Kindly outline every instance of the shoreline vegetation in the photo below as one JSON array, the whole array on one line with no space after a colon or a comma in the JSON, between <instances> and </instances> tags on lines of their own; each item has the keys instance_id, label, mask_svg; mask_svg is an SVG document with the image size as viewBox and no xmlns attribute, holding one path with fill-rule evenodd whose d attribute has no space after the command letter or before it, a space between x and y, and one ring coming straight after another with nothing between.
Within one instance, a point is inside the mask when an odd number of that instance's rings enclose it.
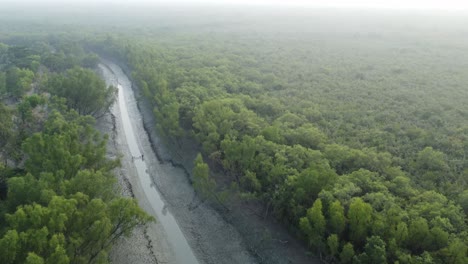
<instances>
[{"instance_id":1,"label":"shoreline vegetation","mask_svg":"<svg viewBox=\"0 0 468 264\"><path fill-rule=\"evenodd\" d=\"M2 66L6 71L4 95L13 101L2 114L2 118L12 121L2 123L2 133L5 137L1 154L5 162L0 168L2 181L6 185L0 205L1 255L2 263L105 263L108 258L108 252L115 241L130 234L134 228L155 220L137 206L135 199L120 197L115 176L112 171L121 164L119 159L107 159L106 154L107 135L100 134L94 127L96 120L91 114L97 116L106 111L113 100L114 89L106 86L93 71L81 67L93 65L87 61L86 53L73 55L84 55L77 60L63 59L68 67L52 68L46 58L52 54L29 47L4 45ZM87 93L77 93L77 86L90 88Z\"/></svg>"}]
</instances>

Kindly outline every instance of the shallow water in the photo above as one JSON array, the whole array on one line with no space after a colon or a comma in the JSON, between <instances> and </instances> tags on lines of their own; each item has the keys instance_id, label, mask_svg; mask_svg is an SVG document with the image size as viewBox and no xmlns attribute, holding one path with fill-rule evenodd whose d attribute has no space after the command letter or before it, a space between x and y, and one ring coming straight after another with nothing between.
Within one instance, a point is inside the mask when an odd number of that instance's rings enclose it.
<instances>
[{"instance_id":1,"label":"shallow water","mask_svg":"<svg viewBox=\"0 0 468 264\"><path fill-rule=\"evenodd\" d=\"M134 127L142 127L136 123L143 121L140 114L137 109L130 113L129 106L134 106L136 102L134 94L131 88L131 83L120 67L107 61L106 64L101 64L100 67L107 82L115 85L118 89L118 99L114 107L118 107L120 111L120 116L123 127L126 142L129 148L130 153L137 172L140 183L149 202L154 210L156 219L163 227L178 263L198 263L196 258L176 220L168 209L156 187L152 180L152 178L148 173L148 167L141 146L150 144L148 137L139 131L134 132ZM168 170L158 170L161 174ZM151 164L151 166L156 166L162 164Z\"/></svg>"}]
</instances>

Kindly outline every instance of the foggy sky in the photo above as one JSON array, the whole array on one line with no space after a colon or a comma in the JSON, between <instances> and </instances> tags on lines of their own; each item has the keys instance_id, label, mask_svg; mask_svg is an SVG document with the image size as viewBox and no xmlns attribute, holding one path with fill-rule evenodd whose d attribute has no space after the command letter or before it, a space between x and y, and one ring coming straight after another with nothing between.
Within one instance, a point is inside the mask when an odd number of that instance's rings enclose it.
<instances>
[{"instance_id":1,"label":"foggy sky","mask_svg":"<svg viewBox=\"0 0 468 264\"><path fill-rule=\"evenodd\" d=\"M221 5L225 4L234 5L243 5L296 6L319 7L357 8L374 8L397 9L434 9L457 10L468 10L468 0L4 0L1 2L20 3L43 3L72 4L82 4L86 3L90 4L105 3L131 5L146 4L188 4L192 5L205 4L210 4Z\"/></svg>"}]
</instances>

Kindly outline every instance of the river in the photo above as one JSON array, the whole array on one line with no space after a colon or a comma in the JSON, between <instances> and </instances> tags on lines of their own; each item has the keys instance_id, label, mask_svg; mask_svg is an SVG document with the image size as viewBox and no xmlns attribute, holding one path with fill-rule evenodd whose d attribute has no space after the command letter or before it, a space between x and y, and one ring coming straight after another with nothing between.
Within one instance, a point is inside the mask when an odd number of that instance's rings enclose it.
<instances>
[{"instance_id":1,"label":"river","mask_svg":"<svg viewBox=\"0 0 468 264\"><path fill-rule=\"evenodd\" d=\"M149 173L148 154L145 158L142 146L150 146L149 140L145 133L135 133L135 129L142 128L142 118L136 106L136 100L132 89L130 80L117 65L110 63L106 63L106 65L101 64L100 67L107 82L112 84L118 88L118 99L114 107L118 108L120 121L122 125L126 143L132 161L136 170L138 180L143 191L144 196L153 209L148 213L152 213L159 223L163 227L167 239L174 254L176 263L199 263L173 215L171 213L161 196ZM152 161L151 166L156 167L162 165ZM156 168L156 171L165 171L161 169Z\"/></svg>"}]
</instances>

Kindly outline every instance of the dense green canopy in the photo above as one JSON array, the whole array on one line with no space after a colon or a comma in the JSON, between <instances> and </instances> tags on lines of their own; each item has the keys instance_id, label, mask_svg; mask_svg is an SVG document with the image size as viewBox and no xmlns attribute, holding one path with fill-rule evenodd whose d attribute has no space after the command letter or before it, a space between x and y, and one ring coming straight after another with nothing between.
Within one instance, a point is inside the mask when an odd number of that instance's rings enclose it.
<instances>
[{"instance_id":1,"label":"dense green canopy","mask_svg":"<svg viewBox=\"0 0 468 264\"><path fill-rule=\"evenodd\" d=\"M293 36L294 43L265 33L263 40L233 38L228 34L205 40L198 36L188 40L171 37L161 40L132 40L133 45L121 40L109 38L89 42L98 50L103 50L128 63L137 86L153 105L159 131L168 137L178 140L186 136L194 138L200 145L204 156L210 159L220 183L229 188L227 182L237 184L244 196L255 197L294 233L308 244L313 251L326 255L325 261L348 263L423 263L463 263L467 261L466 191L467 161L464 154L468 149L466 122L466 94L462 90L462 83L467 82L466 75L445 72L445 67L464 67L463 59L450 60L450 53L442 54L440 60L423 57L416 51L400 57L395 54L405 51L391 50L391 45L402 45L410 49L415 46L413 42L378 44L369 39L365 45L353 39L337 40L330 37L326 43L312 41L300 36ZM209 172L198 156L194 172L194 185L204 197L207 191L199 185L208 186ZM433 79L417 70L428 67L440 77ZM437 48L429 45L427 53L437 52ZM210 190L223 188L210 183Z\"/></svg>"},{"instance_id":2,"label":"dense green canopy","mask_svg":"<svg viewBox=\"0 0 468 264\"><path fill-rule=\"evenodd\" d=\"M113 88L107 89L102 80L91 70L75 67L67 72L54 74L49 81L54 84L53 92L67 98L49 97L36 91L29 95L25 95L33 85L38 87L46 73L33 73L30 69L15 67L19 65L27 67L27 61L18 59L14 61L9 60L8 70L0 72L0 96L16 97L19 101L7 108L0 102L0 154L6 166L0 164L0 262L5 264L22 263L108 263L107 255L112 245L119 237L130 234L135 226L144 224L152 220L138 205L134 199L120 197L115 175L111 172L119 165L119 160L109 160L106 156L107 137L94 129L95 121L93 117L79 114L95 114L109 106L112 101ZM29 49L12 46L5 49L10 52L16 54L16 58ZM2 76L6 76L6 83L2 83ZM2 85L7 86L2 91Z\"/></svg>"},{"instance_id":3,"label":"dense green canopy","mask_svg":"<svg viewBox=\"0 0 468 264\"><path fill-rule=\"evenodd\" d=\"M78 67L74 67L63 74L57 74L50 76L47 84L46 90L55 95L65 98L68 106L69 107L76 110L80 114L85 115L100 116L107 111L115 100L116 88L111 86L107 87L104 81L96 74L91 70Z\"/></svg>"}]
</instances>

